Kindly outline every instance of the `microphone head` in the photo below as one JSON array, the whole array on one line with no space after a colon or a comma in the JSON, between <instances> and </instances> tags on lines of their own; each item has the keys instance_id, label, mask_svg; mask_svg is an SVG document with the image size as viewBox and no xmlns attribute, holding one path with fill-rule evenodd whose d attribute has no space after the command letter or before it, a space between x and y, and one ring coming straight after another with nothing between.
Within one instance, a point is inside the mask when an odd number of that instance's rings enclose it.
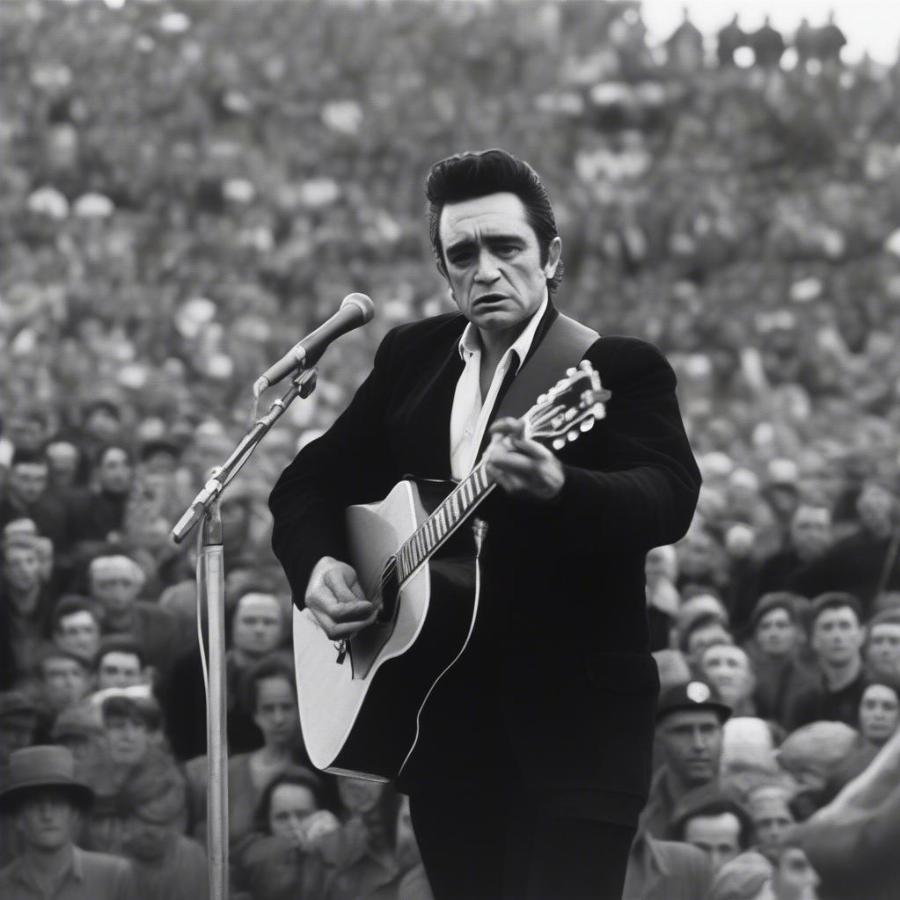
<instances>
[{"instance_id":1,"label":"microphone head","mask_svg":"<svg viewBox=\"0 0 900 900\"><path fill-rule=\"evenodd\" d=\"M354 307L360 311L363 317L363 322L368 322L373 318L375 308L372 299L367 295L360 293L351 293L344 298L341 303L340 308Z\"/></svg>"}]
</instances>

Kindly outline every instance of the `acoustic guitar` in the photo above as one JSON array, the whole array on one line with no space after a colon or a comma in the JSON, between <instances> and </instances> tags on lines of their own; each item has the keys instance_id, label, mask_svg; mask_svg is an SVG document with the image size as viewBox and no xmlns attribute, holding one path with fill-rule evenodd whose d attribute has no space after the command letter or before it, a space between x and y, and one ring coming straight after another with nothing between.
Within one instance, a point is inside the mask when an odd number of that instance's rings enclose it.
<instances>
[{"instance_id":1,"label":"acoustic guitar","mask_svg":"<svg viewBox=\"0 0 900 900\"><path fill-rule=\"evenodd\" d=\"M401 480L381 502L348 507L346 522L350 559L366 597L382 607L376 621L345 641L330 640L309 610L293 609L293 640L300 719L306 750L315 767L333 773L386 781L401 774L417 745L422 712L434 687L465 652L478 615L481 589L479 559L487 525L472 514L496 486L488 477L483 460L460 482ZM602 419L609 395L589 361L583 361L545 394L522 417L525 436L559 450Z\"/></svg>"}]
</instances>

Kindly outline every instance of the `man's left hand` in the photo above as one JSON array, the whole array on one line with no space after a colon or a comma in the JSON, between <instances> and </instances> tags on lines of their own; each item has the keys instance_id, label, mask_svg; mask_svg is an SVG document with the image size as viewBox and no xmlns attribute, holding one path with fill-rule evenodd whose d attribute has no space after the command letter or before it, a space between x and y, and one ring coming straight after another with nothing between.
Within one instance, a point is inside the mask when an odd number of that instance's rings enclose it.
<instances>
[{"instance_id":1,"label":"man's left hand","mask_svg":"<svg viewBox=\"0 0 900 900\"><path fill-rule=\"evenodd\" d=\"M556 497L562 489L565 479L565 474L561 463L552 452L541 444L524 436L524 424L519 420L505 417L493 424L490 429L492 440L485 453L486 472L509 495L547 501Z\"/></svg>"}]
</instances>

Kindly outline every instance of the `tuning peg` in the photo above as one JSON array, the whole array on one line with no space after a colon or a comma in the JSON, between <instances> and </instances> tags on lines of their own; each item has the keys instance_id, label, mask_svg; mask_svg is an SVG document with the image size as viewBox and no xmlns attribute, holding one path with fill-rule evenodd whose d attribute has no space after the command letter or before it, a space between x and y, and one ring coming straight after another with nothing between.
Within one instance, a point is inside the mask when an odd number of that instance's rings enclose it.
<instances>
[{"instance_id":1,"label":"tuning peg","mask_svg":"<svg viewBox=\"0 0 900 900\"><path fill-rule=\"evenodd\" d=\"M594 423L594 418L588 418L580 423L580 428L581 432L587 432L593 427Z\"/></svg>"},{"instance_id":2,"label":"tuning peg","mask_svg":"<svg viewBox=\"0 0 900 900\"><path fill-rule=\"evenodd\" d=\"M558 450L562 449L566 445L566 440L563 438L555 438L552 443L553 449Z\"/></svg>"},{"instance_id":3,"label":"tuning peg","mask_svg":"<svg viewBox=\"0 0 900 900\"><path fill-rule=\"evenodd\" d=\"M546 393L538 396L537 400L538 404L542 404L546 402L548 398L547 394Z\"/></svg>"},{"instance_id":4,"label":"tuning peg","mask_svg":"<svg viewBox=\"0 0 900 900\"><path fill-rule=\"evenodd\" d=\"M591 411L593 416L600 419L605 417L605 407L602 403L598 403L593 406Z\"/></svg>"},{"instance_id":5,"label":"tuning peg","mask_svg":"<svg viewBox=\"0 0 900 900\"><path fill-rule=\"evenodd\" d=\"M567 377L571 377L576 374L576 370L574 367L570 367L566 369L566 375Z\"/></svg>"},{"instance_id":6,"label":"tuning peg","mask_svg":"<svg viewBox=\"0 0 900 900\"><path fill-rule=\"evenodd\" d=\"M579 435L579 431L575 430L567 432L567 439L569 442L573 442L577 439Z\"/></svg>"},{"instance_id":7,"label":"tuning peg","mask_svg":"<svg viewBox=\"0 0 900 900\"><path fill-rule=\"evenodd\" d=\"M579 368L583 371L588 372L593 371L593 366L589 360L582 360L579 364Z\"/></svg>"}]
</instances>

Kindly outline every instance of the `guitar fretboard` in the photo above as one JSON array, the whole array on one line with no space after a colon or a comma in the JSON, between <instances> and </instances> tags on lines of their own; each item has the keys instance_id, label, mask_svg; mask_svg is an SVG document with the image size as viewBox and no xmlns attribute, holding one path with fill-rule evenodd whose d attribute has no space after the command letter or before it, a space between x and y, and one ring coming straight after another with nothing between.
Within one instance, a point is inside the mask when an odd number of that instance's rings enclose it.
<instances>
[{"instance_id":1,"label":"guitar fretboard","mask_svg":"<svg viewBox=\"0 0 900 900\"><path fill-rule=\"evenodd\" d=\"M429 558L488 494L496 485L488 479L483 463L479 463L466 478L461 481L428 518L402 545L397 553L399 581L401 585Z\"/></svg>"}]
</instances>

